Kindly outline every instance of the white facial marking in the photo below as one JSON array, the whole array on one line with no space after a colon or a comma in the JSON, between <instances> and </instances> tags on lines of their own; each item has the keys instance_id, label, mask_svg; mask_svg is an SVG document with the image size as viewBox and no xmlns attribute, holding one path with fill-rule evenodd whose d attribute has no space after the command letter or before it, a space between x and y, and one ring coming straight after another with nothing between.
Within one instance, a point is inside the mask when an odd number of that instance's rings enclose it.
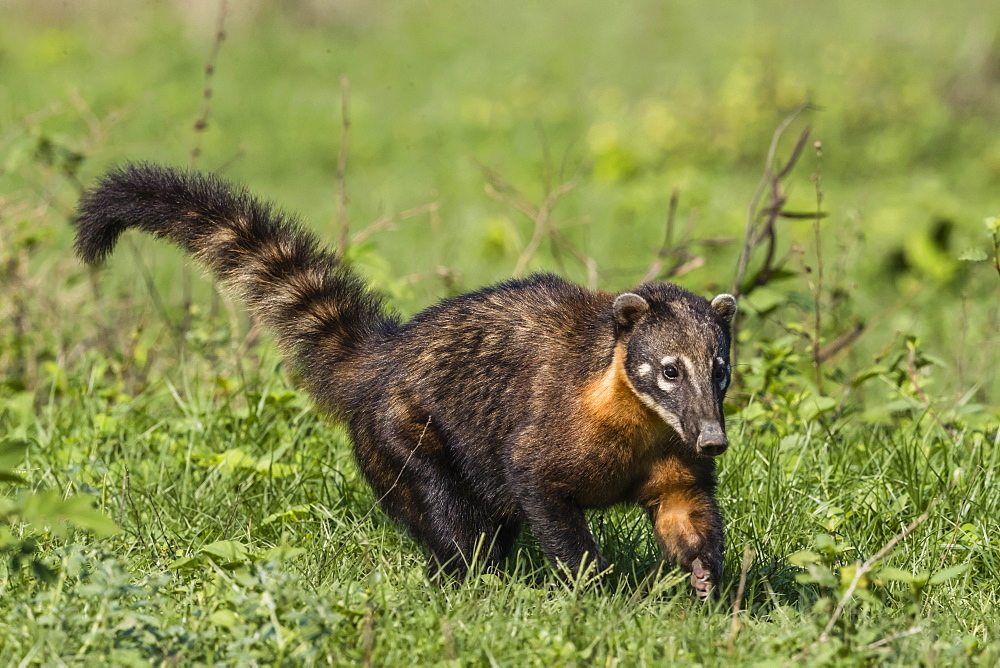
<instances>
[{"instance_id":1,"label":"white facial marking","mask_svg":"<svg viewBox=\"0 0 1000 668\"><path fill-rule=\"evenodd\" d=\"M661 366L665 366L669 364L677 364L678 358L671 356L667 356L661 359Z\"/></svg>"},{"instance_id":2,"label":"white facial marking","mask_svg":"<svg viewBox=\"0 0 1000 668\"><path fill-rule=\"evenodd\" d=\"M644 363L639 366L637 371L640 376L646 376L652 369L651 365L647 363Z\"/></svg>"},{"instance_id":3,"label":"white facial marking","mask_svg":"<svg viewBox=\"0 0 1000 668\"><path fill-rule=\"evenodd\" d=\"M670 382L661 375L658 375L657 380L657 385L662 391L667 392L672 390L678 386Z\"/></svg>"},{"instance_id":4,"label":"white facial marking","mask_svg":"<svg viewBox=\"0 0 1000 668\"><path fill-rule=\"evenodd\" d=\"M683 428L677 415L667 410L648 394L640 393L639 396L641 401L657 413L664 421L668 425L683 439L685 436Z\"/></svg>"},{"instance_id":5,"label":"white facial marking","mask_svg":"<svg viewBox=\"0 0 1000 668\"><path fill-rule=\"evenodd\" d=\"M697 379L699 375L695 366L691 361L691 360L685 357L675 359L680 364L684 367L685 372L690 379ZM700 384L695 382L689 384L692 388L693 392L697 397L701 397L704 395Z\"/></svg>"}]
</instances>

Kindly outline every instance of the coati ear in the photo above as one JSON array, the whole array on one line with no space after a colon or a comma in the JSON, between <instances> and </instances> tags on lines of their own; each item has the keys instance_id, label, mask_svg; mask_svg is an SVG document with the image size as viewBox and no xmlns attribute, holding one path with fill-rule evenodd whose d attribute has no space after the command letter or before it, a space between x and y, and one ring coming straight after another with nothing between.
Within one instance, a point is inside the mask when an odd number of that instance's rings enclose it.
<instances>
[{"instance_id":1,"label":"coati ear","mask_svg":"<svg viewBox=\"0 0 1000 668\"><path fill-rule=\"evenodd\" d=\"M733 295L724 293L718 295L711 301L711 305L727 324L731 324L733 318L737 311L737 302Z\"/></svg>"},{"instance_id":2,"label":"coati ear","mask_svg":"<svg viewBox=\"0 0 1000 668\"><path fill-rule=\"evenodd\" d=\"M645 299L638 295L633 293L623 293L616 298L613 304L613 310L616 323L620 326L626 328L632 327L639 319L644 314L649 310L649 304Z\"/></svg>"}]
</instances>

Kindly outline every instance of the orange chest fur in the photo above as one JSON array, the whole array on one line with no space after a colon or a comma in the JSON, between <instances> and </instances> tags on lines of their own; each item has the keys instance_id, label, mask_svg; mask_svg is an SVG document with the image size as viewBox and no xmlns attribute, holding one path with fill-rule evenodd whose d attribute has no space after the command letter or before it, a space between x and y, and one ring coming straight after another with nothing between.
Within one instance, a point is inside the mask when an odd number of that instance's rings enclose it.
<instances>
[{"instance_id":1,"label":"orange chest fur","mask_svg":"<svg viewBox=\"0 0 1000 668\"><path fill-rule=\"evenodd\" d=\"M603 445L624 449L636 455L650 448L664 436L665 426L658 416L641 402L629 382L624 364L624 346L618 346L611 364L602 375L584 386L581 398L585 428L593 438L614 441Z\"/></svg>"}]
</instances>

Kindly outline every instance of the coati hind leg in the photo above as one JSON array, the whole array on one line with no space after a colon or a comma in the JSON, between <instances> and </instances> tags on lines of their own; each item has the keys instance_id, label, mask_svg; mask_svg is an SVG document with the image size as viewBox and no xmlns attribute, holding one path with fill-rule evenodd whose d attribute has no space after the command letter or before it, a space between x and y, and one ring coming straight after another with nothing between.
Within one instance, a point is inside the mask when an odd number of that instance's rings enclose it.
<instances>
[{"instance_id":1,"label":"coati hind leg","mask_svg":"<svg viewBox=\"0 0 1000 668\"><path fill-rule=\"evenodd\" d=\"M462 485L448 459L440 437L426 418L353 425L358 463L384 509L430 550L429 575L433 580L444 574L461 580L467 575L469 566L478 558L488 568L498 568L513 547L519 528L517 520L502 522L492 517L483 503L478 503Z\"/></svg>"},{"instance_id":2,"label":"coati hind leg","mask_svg":"<svg viewBox=\"0 0 1000 668\"><path fill-rule=\"evenodd\" d=\"M522 435L513 450L514 455L507 464L506 479L526 521L548 560L560 569L567 569L569 575L576 576L585 565L595 565L598 573L604 572L608 566L588 525L584 512L574 501L572 492L556 472L545 470L544 459L533 457L531 453L543 452L543 448L532 448L528 436Z\"/></svg>"},{"instance_id":3,"label":"coati hind leg","mask_svg":"<svg viewBox=\"0 0 1000 668\"><path fill-rule=\"evenodd\" d=\"M529 480L516 485L515 492L518 502L530 528L548 560L559 567L567 569L569 573L562 573L573 577L589 566L596 566L596 573L602 573L608 569L608 562L601 553L588 524L583 510L564 499L536 485Z\"/></svg>"}]
</instances>

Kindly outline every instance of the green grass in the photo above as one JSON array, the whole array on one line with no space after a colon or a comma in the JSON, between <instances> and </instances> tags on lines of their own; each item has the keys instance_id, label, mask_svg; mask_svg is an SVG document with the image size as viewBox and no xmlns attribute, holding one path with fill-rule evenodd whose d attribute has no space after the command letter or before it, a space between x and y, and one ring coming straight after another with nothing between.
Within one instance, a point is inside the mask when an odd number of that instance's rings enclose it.
<instances>
[{"instance_id":1,"label":"green grass","mask_svg":"<svg viewBox=\"0 0 1000 668\"><path fill-rule=\"evenodd\" d=\"M533 227L508 199L490 197L482 164L537 203L563 181L576 185L553 209L553 230L528 265L611 290L627 289L644 275L661 243L672 188L680 190L674 242L705 262L675 279L703 295L731 288L750 203L774 128L803 101L815 105L795 120L777 151L783 161L806 123L824 149L821 163L810 143L787 182L790 210L815 211L814 174L822 174L824 218L817 247L812 220L778 220L780 276L741 300L740 377L729 398L731 449L721 460L720 503L727 519L727 575L721 602L697 606L681 573L659 566L647 519L635 508L594 513L591 524L617 572L603 587L562 585L527 533L504 574L478 574L462 585L437 587L425 578L425 553L383 514L355 468L345 431L320 419L286 375L268 339L176 252L149 238L128 237L105 270L90 273L72 257L68 222L80 189L116 161L140 158L189 165L215 19L148 2L129 8L14 2L0 25L0 546L0 662L25 664L197 662L563 665L788 663L996 663L1000 658L1000 506L995 493L1000 452L999 277L987 261L960 261L965 250L992 251L983 219L996 214L1000 162L997 21L990 2L840 3L811 7L764 1L720 10L696 4L557 2L540 5L420 2L376 10L357 2L330 13L308 2L288 3L282 12L234 7L216 64L209 118L197 167L218 170L306 217L323 238L337 239L335 174L340 140L340 75L352 84L347 214L354 232L382 217L433 202L437 211L400 221L351 249L351 260L406 314L439 298L510 276ZM812 347L833 342L859 322L865 334L823 364L818 386ZM894 545L845 598L854 572L887 545ZM184 285L191 278L193 306L185 312Z\"/></svg>"}]
</instances>

